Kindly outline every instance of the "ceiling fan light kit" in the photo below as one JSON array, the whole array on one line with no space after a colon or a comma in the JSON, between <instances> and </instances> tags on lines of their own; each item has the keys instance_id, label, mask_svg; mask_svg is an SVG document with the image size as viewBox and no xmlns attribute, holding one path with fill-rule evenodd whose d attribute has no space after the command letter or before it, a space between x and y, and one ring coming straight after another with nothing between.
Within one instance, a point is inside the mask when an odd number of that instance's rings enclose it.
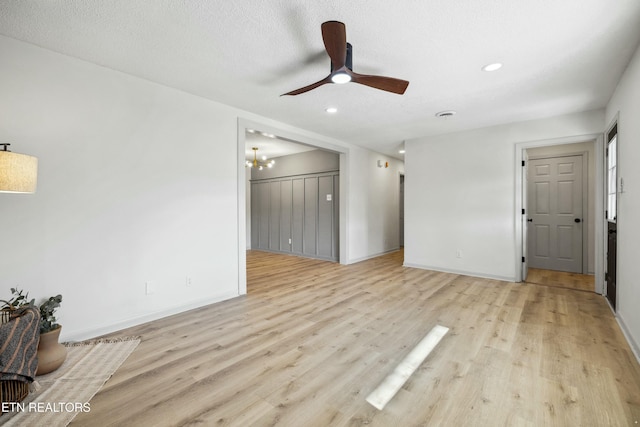
<instances>
[{"instance_id":1,"label":"ceiling fan light kit","mask_svg":"<svg viewBox=\"0 0 640 427\"><path fill-rule=\"evenodd\" d=\"M343 84L347 83L351 81L351 76L346 73L342 72L337 72L339 73L334 73L331 77L331 81L336 84Z\"/></svg>"},{"instance_id":2,"label":"ceiling fan light kit","mask_svg":"<svg viewBox=\"0 0 640 427\"><path fill-rule=\"evenodd\" d=\"M342 22L334 21L328 21L321 24L322 36L326 51L331 60L331 71L329 75L323 79L317 82L281 95L298 95L314 89L326 84L344 84L349 82L353 82L388 92L399 94L405 94L409 81L389 77L360 74L353 72L352 61L352 46L346 40L346 30L345 26Z\"/></svg>"}]
</instances>

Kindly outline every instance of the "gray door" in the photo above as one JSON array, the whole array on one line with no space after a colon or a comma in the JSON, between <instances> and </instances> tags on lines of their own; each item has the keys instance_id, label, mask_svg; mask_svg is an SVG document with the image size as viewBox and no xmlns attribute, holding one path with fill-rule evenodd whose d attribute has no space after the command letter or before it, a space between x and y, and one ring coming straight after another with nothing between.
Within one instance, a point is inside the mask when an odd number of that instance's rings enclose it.
<instances>
[{"instance_id":1,"label":"gray door","mask_svg":"<svg viewBox=\"0 0 640 427\"><path fill-rule=\"evenodd\" d=\"M528 267L582 273L583 253L583 185L582 156L562 157L530 160L528 167L528 219L532 220L528 226Z\"/></svg>"}]
</instances>

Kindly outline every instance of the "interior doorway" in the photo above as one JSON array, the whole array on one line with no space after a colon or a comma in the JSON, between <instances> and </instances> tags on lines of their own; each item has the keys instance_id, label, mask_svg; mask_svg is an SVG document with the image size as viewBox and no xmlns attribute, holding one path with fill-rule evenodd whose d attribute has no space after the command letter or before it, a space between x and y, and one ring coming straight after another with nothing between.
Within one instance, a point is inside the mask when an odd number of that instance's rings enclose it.
<instances>
[{"instance_id":1,"label":"interior doorway","mask_svg":"<svg viewBox=\"0 0 640 427\"><path fill-rule=\"evenodd\" d=\"M399 244L400 248L404 248L404 184L405 178L404 174L400 174L399 207Z\"/></svg>"},{"instance_id":2,"label":"interior doorway","mask_svg":"<svg viewBox=\"0 0 640 427\"><path fill-rule=\"evenodd\" d=\"M281 138L275 135L248 128L246 138L246 169L249 182L247 189L247 239L250 249L335 261L339 261L339 154ZM265 154L258 160L255 155L257 150Z\"/></svg>"},{"instance_id":3,"label":"interior doorway","mask_svg":"<svg viewBox=\"0 0 640 427\"><path fill-rule=\"evenodd\" d=\"M524 245L527 241L528 231L527 194L527 177L522 175L526 169L525 165L527 156L533 157L558 157L576 155L585 155L588 162L588 172L585 179L587 183L587 205L584 209L581 223L587 230L586 235L583 239L583 271L593 276L594 280L593 291L604 294L604 192L603 182L604 172L603 168L604 160L604 139L602 134L594 134L537 141L516 143L516 181L515 190L517 203L515 217L516 239L516 281L524 281L527 274L527 265L531 257Z\"/></svg>"},{"instance_id":4,"label":"interior doorway","mask_svg":"<svg viewBox=\"0 0 640 427\"><path fill-rule=\"evenodd\" d=\"M251 182L248 176L245 165L248 159L246 155L247 141L247 136L258 131L269 138L275 138L297 144L315 150L335 153L338 157L338 170L340 175L349 176L349 167L348 150L344 147L334 145L321 140L317 140L307 135L302 135L267 124L240 118L237 124L237 147L238 217L238 295L243 295L247 293L247 249L251 248L252 243L251 194ZM332 215L335 211L335 216L325 215L320 218L331 218L330 226L332 229L331 242L326 242L321 239L316 240L322 248L329 247L336 255L336 260L343 264L347 264L348 254L347 243L347 212L346 201L349 195L348 187L343 179L335 179L331 191L322 192L324 199L323 208L329 209ZM325 184L326 179L317 180L319 190L325 188L320 184ZM269 220L269 227L279 228L280 224ZM270 208L266 210L270 216L276 211ZM278 156L268 155L269 160ZM285 247L290 240L285 238ZM272 184L271 189L278 187ZM264 150L260 149L258 155ZM323 233L322 238L326 237Z\"/></svg>"},{"instance_id":5,"label":"interior doorway","mask_svg":"<svg viewBox=\"0 0 640 427\"><path fill-rule=\"evenodd\" d=\"M618 211L617 206L618 184L618 172L617 168L618 154L618 146L617 123L615 123L611 129L607 132L606 153L606 165L607 171L606 175L607 203L606 211L607 233L606 270L605 276L606 286L606 296L614 311L616 311L617 289L617 231Z\"/></svg>"}]
</instances>

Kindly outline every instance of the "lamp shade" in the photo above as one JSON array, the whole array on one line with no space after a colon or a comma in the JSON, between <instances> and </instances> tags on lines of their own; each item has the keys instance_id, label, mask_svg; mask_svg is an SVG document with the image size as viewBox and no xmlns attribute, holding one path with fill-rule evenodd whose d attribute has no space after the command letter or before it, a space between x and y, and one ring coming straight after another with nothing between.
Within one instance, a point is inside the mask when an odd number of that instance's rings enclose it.
<instances>
[{"instance_id":1,"label":"lamp shade","mask_svg":"<svg viewBox=\"0 0 640 427\"><path fill-rule=\"evenodd\" d=\"M36 157L16 153L8 151L0 151L0 192L23 193L35 193L37 182L37 165L38 161Z\"/></svg>"}]
</instances>

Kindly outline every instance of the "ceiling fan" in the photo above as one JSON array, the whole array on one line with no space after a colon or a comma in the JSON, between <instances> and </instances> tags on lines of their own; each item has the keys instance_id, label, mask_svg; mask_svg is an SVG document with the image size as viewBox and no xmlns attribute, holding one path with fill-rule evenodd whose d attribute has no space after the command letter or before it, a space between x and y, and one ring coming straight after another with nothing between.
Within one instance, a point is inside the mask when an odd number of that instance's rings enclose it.
<instances>
[{"instance_id":1,"label":"ceiling fan","mask_svg":"<svg viewBox=\"0 0 640 427\"><path fill-rule=\"evenodd\" d=\"M352 71L352 47L346 40L346 32L344 23L336 21L328 21L321 24L322 35L326 51L331 60L331 71L329 75L323 79L317 82L281 95L298 95L309 91L325 84L329 84L333 83L340 84L351 82L357 83L378 89L398 94L403 94L409 83L408 81L389 77L358 74Z\"/></svg>"}]
</instances>

